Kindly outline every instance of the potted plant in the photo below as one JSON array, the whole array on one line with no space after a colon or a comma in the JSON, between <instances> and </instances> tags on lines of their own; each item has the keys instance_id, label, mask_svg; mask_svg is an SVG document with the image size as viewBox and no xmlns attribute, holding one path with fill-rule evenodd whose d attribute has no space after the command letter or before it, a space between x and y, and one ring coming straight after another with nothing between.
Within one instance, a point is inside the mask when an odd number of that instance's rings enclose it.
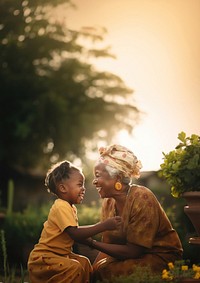
<instances>
[{"instance_id":1,"label":"potted plant","mask_svg":"<svg viewBox=\"0 0 200 283\"><path fill-rule=\"evenodd\" d=\"M164 177L171 187L171 192L174 197L180 197L184 192L195 191L200 191L200 136L193 134L189 137L186 137L186 133L182 132L178 134L178 139L180 140L179 144L175 148L175 149L166 154L167 153L163 153L164 157L164 162L160 165L161 169L160 171L162 176Z\"/></svg>"},{"instance_id":2,"label":"potted plant","mask_svg":"<svg viewBox=\"0 0 200 283\"><path fill-rule=\"evenodd\" d=\"M200 136L193 134L191 136L187 137L183 131L178 134L179 144L173 150L168 153L163 153L164 157L164 162L160 165L161 169L159 174L166 179L167 183L171 186L171 193L173 197L184 197L187 202L187 206L184 207L184 211L188 216L193 224L196 230L198 235L200 236L200 222L199 223L200 215ZM200 237L197 240L200 245ZM197 212L197 218L193 218L193 216L196 217Z\"/></svg>"}]
</instances>

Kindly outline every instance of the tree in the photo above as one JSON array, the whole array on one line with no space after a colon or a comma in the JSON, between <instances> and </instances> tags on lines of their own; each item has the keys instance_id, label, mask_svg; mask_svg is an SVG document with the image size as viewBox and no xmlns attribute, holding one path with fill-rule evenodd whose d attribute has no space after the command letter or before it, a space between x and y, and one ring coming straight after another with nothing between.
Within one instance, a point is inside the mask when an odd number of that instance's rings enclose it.
<instances>
[{"instance_id":1,"label":"tree","mask_svg":"<svg viewBox=\"0 0 200 283\"><path fill-rule=\"evenodd\" d=\"M0 165L23 171L39 167L44 168L49 167L49 162L73 156L83 156L86 142L100 139L102 131L107 142L120 129L132 130L137 121L139 111L133 102L133 91L127 87L119 76L111 73L96 70L91 62L92 58L113 56L107 47L101 49L94 46L97 40L103 41L104 34L88 28L78 31L68 28L64 23L52 18L50 14L53 8L63 3L73 4L69 1L31 0L18 1L10 0L0 0L0 38L1 42L0 73L1 84L0 107ZM83 39L91 40L91 46L86 48Z\"/></svg>"}]
</instances>

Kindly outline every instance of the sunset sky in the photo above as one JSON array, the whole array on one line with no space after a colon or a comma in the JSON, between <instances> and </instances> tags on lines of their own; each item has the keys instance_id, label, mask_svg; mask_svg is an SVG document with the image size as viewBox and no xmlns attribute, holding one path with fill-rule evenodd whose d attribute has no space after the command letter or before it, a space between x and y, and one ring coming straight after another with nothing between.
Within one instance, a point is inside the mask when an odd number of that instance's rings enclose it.
<instances>
[{"instance_id":1,"label":"sunset sky","mask_svg":"<svg viewBox=\"0 0 200 283\"><path fill-rule=\"evenodd\" d=\"M117 56L116 60L107 59L99 61L98 68L110 71L120 76L130 88L134 89L134 95L137 107L146 114L142 116L139 125L133 130L133 137L129 139L122 135L119 141L133 150L143 164L143 170L157 170L162 162L162 151L166 153L173 149L178 143L177 134L184 130L188 136L193 133L200 134L200 0L195 0L73 0L77 6L76 10L67 10L67 25L77 29L83 26L104 27L108 30L104 43L111 46L111 51Z\"/></svg>"}]
</instances>

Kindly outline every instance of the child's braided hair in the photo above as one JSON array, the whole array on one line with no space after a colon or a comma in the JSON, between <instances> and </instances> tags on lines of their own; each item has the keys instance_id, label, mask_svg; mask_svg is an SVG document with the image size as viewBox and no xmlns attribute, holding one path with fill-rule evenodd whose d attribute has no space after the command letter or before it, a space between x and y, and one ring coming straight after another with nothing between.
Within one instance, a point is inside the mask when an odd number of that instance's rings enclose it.
<instances>
[{"instance_id":1,"label":"child's braided hair","mask_svg":"<svg viewBox=\"0 0 200 283\"><path fill-rule=\"evenodd\" d=\"M74 170L81 171L78 167L75 166L70 162L66 160L65 161L59 162L52 166L48 171L46 175L45 182L45 186L47 187L47 191L50 193L57 194L56 191L57 184L61 182L64 179L69 179L70 177L70 175Z\"/></svg>"}]
</instances>

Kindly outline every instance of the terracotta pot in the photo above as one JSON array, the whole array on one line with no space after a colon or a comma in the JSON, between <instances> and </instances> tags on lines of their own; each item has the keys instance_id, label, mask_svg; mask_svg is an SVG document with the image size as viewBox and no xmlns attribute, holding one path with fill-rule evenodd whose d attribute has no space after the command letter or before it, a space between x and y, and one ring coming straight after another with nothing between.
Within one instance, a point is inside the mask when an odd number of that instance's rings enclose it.
<instances>
[{"instance_id":1,"label":"terracotta pot","mask_svg":"<svg viewBox=\"0 0 200 283\"><path fill-rule=\"evenodd\" d=\"M186 192L183 194L183 198L185 198L187 203L188 204L184 207L184 211L191 221L197 233L198 237L190 238L189 242L193 244L197 244L200 245L200 191L194 191L190 192Z\"/></svg>"}]
</instances>

